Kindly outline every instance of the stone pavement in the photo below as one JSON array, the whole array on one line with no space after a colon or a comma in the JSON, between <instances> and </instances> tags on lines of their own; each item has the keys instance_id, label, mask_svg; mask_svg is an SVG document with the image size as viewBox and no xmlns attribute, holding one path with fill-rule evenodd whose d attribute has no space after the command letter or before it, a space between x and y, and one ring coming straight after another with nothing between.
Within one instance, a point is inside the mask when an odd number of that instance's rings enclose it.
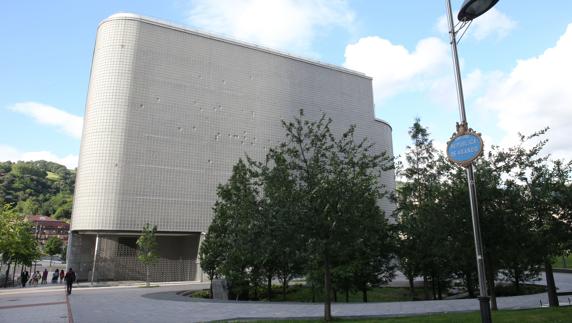
<instances>
[{"instance_id":1,"label":"stone pavement","mask_svg":"<svg viewBox=\"0 0 572 323\"><path fill-rule=\"evenodd\" d=\"M37 287L4 289L0 290L0 322L41 322L52 323L69 322L68 305L66 299L65 288L63 284L61 285L42 285Z\"/></svg>"},{"instance_id":2,"label":"stone pavement","mask_svg":"<svg viewBox=\"0 0 572 323\"><path fill-rule=\"evenodd\" d=\"M88 283L82 283L80 288L75 288L69 298L70 314L69 316L63 286L0 290L0 322L165 322L201 322L217 320L264 318L290 318L319 317L323 315L323 304L291 303L244 302L199 300L177 295L176 291L207 288L208 284L201 283L165 284L156 288L141 288L131 281L129 284L124 283L120 286L90 287ZM394 316L463 311L478 311L478 301L474 299L455 300L355 304L335 303L332 308L333 315L339 317L372 316ZM498 298L499 309L535 308L547 302L546 293L541 294ZM568 286L572 292L572 274L555 274L555 279L562 292ZM568 296L561 296L560 301L563 305L568 303Z\"/></svg>"}]
</instances>

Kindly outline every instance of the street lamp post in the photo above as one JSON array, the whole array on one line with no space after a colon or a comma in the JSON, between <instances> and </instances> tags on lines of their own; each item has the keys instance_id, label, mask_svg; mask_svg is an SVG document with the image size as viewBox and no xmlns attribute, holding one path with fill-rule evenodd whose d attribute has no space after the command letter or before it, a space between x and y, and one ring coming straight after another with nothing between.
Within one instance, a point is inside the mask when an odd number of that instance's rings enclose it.
<instances>
[{"instance_id":1,"label":"street lamp post","mask_svg":"<svg viewBox=\"0 0 572 323\"><path fill-rule=\"evenodd\" d=\"M467 137L464 142L459 141L457 145L471 146L468 142L480 141L480 151L478 151L466 161L462 165L466 167L468 185L472 220L475 246L480 294L478 298L480 305L481 319L483 323L488 323L492 322L490 306L487 291L484 258L481 238L480 225L478 210L478 204L476 192L475 177L472 161L482 153L482 142L479 134L478 139L471 131L468 126L465 110L464 100L457 49L457 43L455 27L453 20L450 0L446 0L449 30L453 61L460 118L460 122L457 127L457 131L456 138ZM499 0L465 0L458 15L458 20L463 22L470 21L481 15L496 4ZM449 154L450 147L447 148ZM473 135L472 139L469 135ZM452 142L456 140L452 138Z\"/></svg>"}]
</instances>

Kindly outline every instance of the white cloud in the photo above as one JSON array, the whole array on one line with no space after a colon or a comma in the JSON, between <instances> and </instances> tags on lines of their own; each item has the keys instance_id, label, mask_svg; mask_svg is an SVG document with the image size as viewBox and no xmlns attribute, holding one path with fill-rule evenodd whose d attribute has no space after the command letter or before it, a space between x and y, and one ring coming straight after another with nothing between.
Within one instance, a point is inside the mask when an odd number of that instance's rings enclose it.
<instances>
[{"instance_id":1,"label":"white cloud","mask_svg":"<svg viewBox=\"0 0 572 323\"><path fill-rule=\"evenodd\" d=\"M498 39L501 39L505 37L517 26L517 22L513 20L506 15L494 7L483 15L474 20L469 28L465 37L471 36L477 40L482 40L490 36L494 36ZM438 18L436 26L437 30L444 34L448 34L449 29L446 15ZM456 14L454 16L454 24L457 24Z\"/></svg>"},{"instance_id":2,"label":"white cloud","mask_svg":"<svg viewBox=\"0 0 572 323\"><path fill-rule=\"evenodd\" d=\"M375 36L362 38L355 43L347 46L345 52L345 61L343 65L348 68L363 72L373 78L373 86L377 104L389 97L403 91L426 88L443 69L450 70L449 45L437 38L432 37L423 39L419 41L414 51L411 52L401 45L396 45L385 39Z\"/></svg>"},{"instance_id":3,"label":"white cloud","mask_svg":"<svg viewBox=\"0 0 572 323\"><path fill-rule=\"evenodd\" d=\"M473 32L472 33L473 37L479 40L486 38L491 35L496 35L497 39L501 39L505 37L516 27L517 23L504 14L498 10L494 8L490 10L482 16L475 20L471 27Z\"/></svg>"},{"instance_id":4,"label":"white cloud","mask_svg":"<svg viewBox=\"0 0 572 323\"><path fill-rule=\"evenodd\" d=\"M354 15L347 5L347 1L339 0L240 0L194 0L188 18L188 22L193 25L205 30L230 36L242 40L277 49L307 53L313 40L321 28L336 26L348 29L352 26Z\"/></svg>"},{"instance_id":5,"label":"white cloud","mask_svg":"<svg viewBox=\"0 0 572 323\"><path fill-rule=\"evenodd\" d=\"M442 106L452 109L458 109L457 92L453 89L456 89L456 85L454 80L453 67L451 62L450 72L448 75L444 75L438 78L434 79L430 86L430 90L429 95L432 100L440 104ZM463 93L466 101L476 96L480 93L490 84L495 84L502 77L502 73L498 71L486 72L476 69L463 77L462 81L463 89Z\"/></svg>"},{"instance_id":6,"label":"white cloud","mask_svg":"<svg viewBox=\"0 0 572 323\"><path fill-rule=\"evenodd\" d=\"M12 162L20 161L45 160L55 162L64 165L69 168L72 169L76 168L78 164L78 155L69 155L61 157L51 152L47 151L23 152L17 149L10 146L0 144L0 161L14 161Z\"/></svg>"},{"instance_id":7,"label":"white cloud","mask_svg":"<svg viewBox=\"0 0 572 323\"><path fill-rule=\"evenodd\" d=\"M83 123L83 118L51 106L35 102L21 102L8 107L8 109L31 117L38 123L53 126L64 133L78 139L81 138Z\"/></svg>"},{"instance_id":8,"label":"white cloud","mask_svg":"<svg viewBox=\"0 0 572 323\"><path fill-rule=\"evenodd\" d=\"M486 94L477 100L477 107L484 109L489 109L497 113L499 117L499 127L505 131L507 135L503 140L503 144L514 143L516 131L529 134L546 126L552 128L548 134L550 140L547 146L547 152L551 153L558 158L572 158L572 144L570 140L570 122L572 118L572 92L569 87L572 82L572 36L572 24L570 24L555 46L536 57L518 61L515 68L496 83L491 85Z\"/></svg>"}]
</instances>

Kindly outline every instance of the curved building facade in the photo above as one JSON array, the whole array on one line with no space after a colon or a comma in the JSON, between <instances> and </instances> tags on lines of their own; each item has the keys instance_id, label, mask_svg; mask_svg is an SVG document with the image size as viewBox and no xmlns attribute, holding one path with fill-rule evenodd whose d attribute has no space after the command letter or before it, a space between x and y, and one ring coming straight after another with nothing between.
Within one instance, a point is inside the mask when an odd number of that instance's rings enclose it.
<instances>
[{"instance_id":1,"label":"curved building facade","mask_svg":"<svg viewBox=\"0 0 572 323\"><path fill-rule=\"evenodd\" d=\"M256 159L263 159L268 149L285 138L281 120L294 118L301 108L309 118L316 118L325 113L334 120L333 131L342 132L352 124L357 125L356 137L369 137L379 150L392 153L391 126L374 118L371 78L359 73L247 44L202 33L132 14L117 14L101 22L98 29L88 92L74 202L69 249L69 265L78 271L81 279L141 279L144 271L135 256L135 242L145 223L158 225L160 262L155 267L153 280L199 280L197 253L202 233L206 232L211 221L217 185L226 182L236 161L247 154ZM393 172L386 172L380 180L392 191L395 185ZM379 201L387 212L393 211L393 205L388 201Z\"/></svg>"}]
</instances>

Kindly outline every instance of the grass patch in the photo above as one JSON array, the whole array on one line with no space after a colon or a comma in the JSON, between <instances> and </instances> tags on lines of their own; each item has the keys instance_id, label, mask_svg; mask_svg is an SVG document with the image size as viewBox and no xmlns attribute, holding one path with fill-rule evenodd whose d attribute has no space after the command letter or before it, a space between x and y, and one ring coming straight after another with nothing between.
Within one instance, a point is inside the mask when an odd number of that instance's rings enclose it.
<instances>
[{"instance_id":1,"label":"grass patch","mask_svg":"<svg viewBox=\"0 0 572 323\"><path fill-rule=\"evenodd\" d=\"M277 286L273 286L271 302L304 302L311 303L313 298L312 289L304 285L293 284L288 287L285 300L283 297L281 287ZM367 292L368 302L386 302L411 301L408 288L383 287L381 288L372 288ZM349 303L362 303L363 297L362 292L349 292ZM209 298L209 289L193 291L187 295L196 298ZM315 293L315 303L321 303L324 299L322 289L316 288ZM255 300L263 301L268 301L265 289L259 289L258 293L259 298ZM346 303L346 297L344 292L338 292L337 299L337 303Z\"/></svg>"},{"instance_id":2,"label":"grass patch","mask_svg":"<svg viewBox=\"0 0 572 323\"><path fill-rule=\"evenodd\" d=\"M313 295L311 287L299 284L293 284L288 287L285 299L282 294L282 290L280 286L273 285L271 302L294 302L313 303L323 303L324 299L322 288L316 288ZM377 287L368 289L367 298L368 302L395 302L412 301L410 294L409 289L405 287ZM495 289L497 296L511 296L535 294L546 292L546 287L542 285L526 284L521 284L517 292L516 286L512 285L497 285ZM355 291L349 293L348 297L349 303L363 303L363 296L361 291ZM209 289L190 291L187 295L196 298L209 298ZM260 288L258 291L258 298L252 298L249 300L262 301L269 301L265 289ZM422 300L433 300L432 296L426 299L424 297L423 289L417 287L415 301ZM338 291L335 303L346 303L346 293ZM250 296L253 297L252 290Z\"/></svg>"},{"instance_id":3,"label":"grass patch","mask_svg":"<svg viewBox=\"0 0 572 323\"><path fill-rule=\"evenodd\" d=\"M209 299L210 297L210 293L208 289L205 289L203 290L192 291L188 294L184 294L182 295L189 296L190 296L194 298L202 298Z\"/></svg>"},{"instance_id":4,"label":"grass patch","mask_svg":"<svg viewBox=\"0 0 572 323\"><path fill-rule=\"evenodd\" d=\"M56 181L60 179L60 176L58 174L48 171L47 170L47 175L46 177L47 179L52 181Z\"/></svg>"},{"instance_id":5,"label":"grass patch","mask_svg":"<svg viewBox=\"0 0 572 323\"><path fill-rule=\"evenodd\" d=\"M555 258L553 264L552 263L553 268L566 269L572 269L572 254L571 254L567 256L563 256L557 257Z\"/></svg>"},{"instance_id":6,"label":"grass patch","mask_svg":"<svg viewBox=\"0 0 572 323\"><path fill-rule=\"evenodd\" d=\"M513 323L530 322L535 323L539 322L564 323L570 323L572 316L572 307L562 307L558 308L533 309L525 310L509 310L493 311L492 316L493 322L498 323ZM343 319L335 318L334 321L347 322L355 322L366 323L371 322L394 323L457 323L461 322L472 323L481 323L480 312L468 312L466 313L455 313L428 315L406 317L388 318L348 319ZM263 321L254 321L259 323L266 322L280 322L307 323L324 322L321 320L280 320L272 321L267 320Z\"/></svg>"},{"instance_id":7,"label":"grass patch","mask_svg":"<svg viewBox=\"0 0 572 323\"><path fill-rule=\"evenodd\" d=\"M405 301L411 301L408 288L380 287L369 289L367 294L368 302L382 302ZM273 288L272 301L303 302L312 302L313 297L311 288L303 285L293 285L288 288L285 301L283 297L281 288ZM363 296L361 292L350 292L348 299L350 303L361 303L363 299ZM316 288L314 297L316 302L323 302L324 298L323 291L321 288ZM346 293L338 291L337 296L337 303L346 303ZM266 296L266 291L261 291L260 294ZM262 300L268 300L265 296Z\"/></svg>"}]
</instances>

